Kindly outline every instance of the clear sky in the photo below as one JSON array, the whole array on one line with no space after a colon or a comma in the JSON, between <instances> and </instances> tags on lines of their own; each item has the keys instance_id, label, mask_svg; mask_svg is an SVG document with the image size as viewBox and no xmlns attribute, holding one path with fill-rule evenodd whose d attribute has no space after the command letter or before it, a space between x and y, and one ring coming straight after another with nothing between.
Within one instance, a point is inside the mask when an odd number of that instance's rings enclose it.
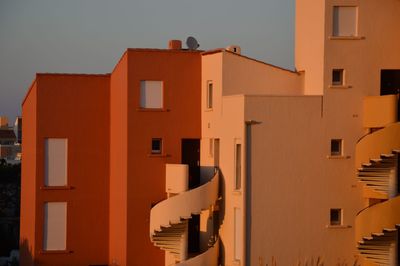
<instances>
[{"instance_id":1,"label":"clear sky","mask_svg":"<svg viewBox=\"0 0 400 266\"><path fill-rule=\"evenodd\" d=\"M185 43L186 38L191 35L197 39L202 50L218 48L234 44L242 46L242 54L286 68L293 68L294 40L294 26L295 0L0 0L0 115L6 115L12 120L21 113L21 102L36 72L87 73L107 73L111 71L126 48L143 47L166 48L169 39L180 39Z\"/></svg>"}]
</instances>

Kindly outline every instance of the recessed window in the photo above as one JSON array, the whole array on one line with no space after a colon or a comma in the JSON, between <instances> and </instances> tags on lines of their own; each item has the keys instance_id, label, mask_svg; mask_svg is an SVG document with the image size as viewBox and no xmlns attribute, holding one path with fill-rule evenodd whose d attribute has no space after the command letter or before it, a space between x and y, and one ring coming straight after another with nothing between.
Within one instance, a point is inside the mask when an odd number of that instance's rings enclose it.
<instances>
[{"instance_id":1,"label":"recessed window","mask_svg":"<svg viewBox=\"0 0 400 266\"><path fill-rule=\"evenodd\" d=\"M143 108L155 109L159 109L163 108L163 82L161 81L141 81L140 86L140 107Z\"/></svg>"},{"instance_id":2,"label":"recessed window","mask_svg":"<svg viewBox=\"0 0 400 266\"><path fill-rule=\"evenodd\" d=\"M347 37L356 36L357 34L357 7L353 6L334 6L333 11L333 36Z\"/></svg>"},{"instance_id":3,"label":"recessed window","mask_svg":"<svg viewBox=\"0 0 400 266\"><path fill-rule=\"evenodd\" d=\"M152 140L151 147L152 151L151 149L152 154L161 154L162 152L162 139L160 138L153 138Z\"/></svg>"},{"instance_id":4,"label":"recessed window","mask_svg":"<svg viewBox=\"0 0 400 266\"><path fill-rule=\"evenodd\" d=\"M241 188L241 156L241 144L236 144L235 147L235 188L236 190L240 190Z\"/></svg>"},{"instance_id":5,"label":"recessed window","mask_svg":"<svg viewBox=\"0 0 400 266\"><path fill-rule=\"evenodd\" d=\"M243 244L243 220L242 216L241 209L237 208L234 208L234 259L239 262L242 258Z\"/></svg>"},{"instance_id":6,"label":"recessed window","mask_svg":"<svg viewBox=\"0 0 400 266\"><path fill-rule=\"evenodd\" d=\"M43 250L48 251L53 251L57 250L59 251L66 250L66 246L67 214L67 202L48 202L44 204L44 211Z\"/></svg>"},{"instance_id":7,"label":"recessed window","mask_svg":"<svg viewBox=\"0 0 400 266\"><path fill-rule=\"evenodd\" d=\"M342 225L342 209L338 209L334 208L335 209L330 209L330 225Z\"/></svg>"},{"instance_id":8,"label":"recessed window","mask_svg":"<svg viewBox=\"0 0 400 266\"><path fill-rule=\"evenodd\" d=\"M332 139L331 142L331 155L335 156L339 156L342 155L342 148L343 143L342 139Z\"/></svg>"},{"instance_id":9,"label":"recessed window","mask_svg":"<svg viewBox=\"0 0 400 266\"><path fill-rule=\"evenodd\" d=\"M207 107L208 109L212 109L213 105L213 83L212 81L208 81L207 84Z\"/></svg>"},{"instance_id":10,"label":"recessed window","mask_svg":"<svg viewBox=\"0 0 400 266\"><path fill-rule=\"evenodd\" d=\"M340 86L344 84L343 78L344 78L343 72L344 73L343 69L333 69L332 72L332 85L336 86Z\"/></svg>"},{"instance_id":11,"label":"recessed window","mask_svg":"<svg viewBox=\"0 0 400 266\"><path fill-rule=\"evenodd\" d=\"M215 139L211 138L209 140L209 156L212 157L213 157L214 147L214 140Z\"/></svg>"},{"instance_id":12,"label":"recessed window","mask_svg":"<svg viewBox=\"0 0 400 266\"><path fill-rule=\"evenodd\" d=\"M45 141L45 186L67 186L67 147L68 141L64 138L46 138Z\"/></svg>"}]
</instances>

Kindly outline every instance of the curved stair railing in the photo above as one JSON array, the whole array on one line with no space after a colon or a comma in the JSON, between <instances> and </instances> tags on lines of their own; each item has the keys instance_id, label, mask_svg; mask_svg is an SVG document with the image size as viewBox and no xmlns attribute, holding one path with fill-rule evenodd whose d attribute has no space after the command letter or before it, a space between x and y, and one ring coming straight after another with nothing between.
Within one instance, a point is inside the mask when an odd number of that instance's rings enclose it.
<instances>
[{"instance_id":1,"label":"curved stair railing","mask_svg":"<svg viewBox=\"0 0 400 266\"><path fill-rule=\"evenodd\" d=\"M216 265L218 257L218 254L210 259L210 254L213 255L218 248L218 243L214 244L204 253L188 260L187 245L188 234L187 236L188 221L194 215L199 215L201 211L206 210L215 205L218 199L219 183L219 175L217 170L211 180L204 184L196 188L186 191L180 193L160 202L151 209L150 218L150 238L154 245L170 253L174 257L175 261L178 265ZM209 264L193 264L192 259L195 263L196 259L202 261L205 259L214 260L215 264L210 261Z\"/></svg>"},{"instance_id":2,"label":"curved stair railing","mask_svg":"<svg viewBox=\"0 0 400 266\"><path fill-rule=\"evenodd\" d=\"M363 258L367 260L368 265L384 265L393 266L398 265L397 251L398 239L398 230L400 226L400 209L399 182L400 134L400 124L396 123L389 126L367 136L358 143L356 149L356 162L358 165L357 176L360 182L364 183L364 197L371 200L369 206L361 211L357 216L355 225L357 246L360 254ZM381 154L377 155L377 150L381 150Z\"/></svg>"}]
</instances>

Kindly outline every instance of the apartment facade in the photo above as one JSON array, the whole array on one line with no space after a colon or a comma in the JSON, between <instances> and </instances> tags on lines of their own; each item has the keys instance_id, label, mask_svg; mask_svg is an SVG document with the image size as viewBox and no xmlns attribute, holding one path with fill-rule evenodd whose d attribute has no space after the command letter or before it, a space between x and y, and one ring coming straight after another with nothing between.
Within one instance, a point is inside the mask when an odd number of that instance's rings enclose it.
<instances>
[{"instance_id":1,"label":"apartment facade","mask_svg":"<svg viewBox=\"0 0 400 266\"><path fill-rule=\"evenodd\" d=\"M27 244L26 253L22 253L23 265L130 265L398 265L398 226L400 222L399 172L400 128L398 121L398 97L400 85L400 53L398 49L400 17L400 2L369 0L297 0L296 4L295 71L280 68L242 55L240 47L235 46L203 52L183 49L178 41L171 42L168 50L128 49L110 75L38 75L23 105L24 127L24 156L22 194L21 242ZM60 185L50 186L53 171ZM51 158L64 158L51 167Z\"/></svg>"},{"instance_id":2,"label":"apartment facade","mask_svg":"<svg viewBox=\"0 0 400 266\"><path fill-rule=\"evenodd\" d=\"M24 139L22 174L21 221L21 265L164 265L164 253L149 241L149 218L151 206L164 199L165 176L164 171L166 163L182 164L182 151L193 156L187 163L193 165L197 155L200 136L200 52L170 48L165 50L143 49L128 49L110 75L38 74L23 103Z\"/></svg>"},{"instance_id":3,"label":"apartment facade","mask_svg":"<svg viewBox=\"0 0 400 266\"><path fill-rule=\"evenodd\" d=\"M20 163L20 157L21 145L20 147L21 142L18 141L18 132L16 132L15 128L10 127L8 123L8 118L4 116L0 116L0 159L4 159L8 163L16 164L14 163ZM17 118L16 122L17 120L21 118Z\"/></svg>"}]
</instances>

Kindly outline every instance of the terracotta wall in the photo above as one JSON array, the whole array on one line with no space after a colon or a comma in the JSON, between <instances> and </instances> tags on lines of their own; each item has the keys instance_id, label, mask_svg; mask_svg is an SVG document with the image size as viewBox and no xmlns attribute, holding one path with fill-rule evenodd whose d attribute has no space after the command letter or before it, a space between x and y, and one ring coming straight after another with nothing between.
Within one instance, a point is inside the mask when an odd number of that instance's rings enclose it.
<instances>
[{"instance_id":1,"label":"terracotta wall","mask_svg":"<svg viewBox=\"0 0 400 266\"><path fill-rule=\"evenodd\" d=\"M110 215L109 220L109 264L113 263L119 265L126 265L127 225L127 143L128 139L127 130L127 94L128 78L127 74L128 58L126 52L120 60L111 75L110 90L110 123L109 127L110 133L110 171L109 175L110 181L110 207L109 211Z\"/></svg>"},{"instance_id":2,"label":"terracotta wall","mask_svg":"<svg viewBox=\"0 0 400 266\"><path fill-rule=\"evenodd\" d=\"M128 53L128 91L127 95L128 107L128 113L127 126L128 130L127 207L127 265L164 265L164 253L150 242L149 222L150 212L152 205L166 198L165 187L165 163L181 163L181 142L182 138L200 139L201 130L200 111L201 58L199 52L168 50L140 50L130 49ZM164 82L164 109L154 111L140 110L140 80L160 80ZM161 156L151 156L151 138L163 138L163 151Z\"/></svg>"},{"instance_id":3,"label":"terracotta wall","mask_svg":"<svg viewBox=\"0 0 400 266\"><path fill-rule=\"evenodd\" d=\"M35 81L30 88L22 106L22 114L24 118L23 137L24 144L22 150L24 163L21 166L21 200L20 223L20 266L33 266L33 253L36 247L35 242L36 237L35 233L36 215L36 178L37 174L36 167L36 149L37 127L36 123L37 119L37 82Z\"/></svg>"},{"instance_id":4,"label":"terracotta wall","mask_svg":"<svg viewBox=\"0 0 400 266\"><path fill-rule=\"evenodd\" d=\"M109 75L62 75L40 74L36 78L37 92L37 106L31 106L31 101L35 100L32 90L24 105L24 137L24 148L27 152L23 154L24 165L23 176L23 184L30 186L31 192L22 192L22 213L27 213L22 215L21 239L24 241L26 223L34 224L35 238L31 233L26 235L28 243L34 242L34 247L32 253L36 265L74 265L105 264L108 260L108 223L109 165ZM44 189L44 140L50 137L68 139L68 186L57 189ZM44 203L55 201L67 202L67 251L55 253L49 252L43 252L43 230L44 214L43 209ZM36 216L34 221L23 218L31 212L26 207L33 207L31 202L36 192L36 199L33 210Z\"/></svg>"}]
</instances>

